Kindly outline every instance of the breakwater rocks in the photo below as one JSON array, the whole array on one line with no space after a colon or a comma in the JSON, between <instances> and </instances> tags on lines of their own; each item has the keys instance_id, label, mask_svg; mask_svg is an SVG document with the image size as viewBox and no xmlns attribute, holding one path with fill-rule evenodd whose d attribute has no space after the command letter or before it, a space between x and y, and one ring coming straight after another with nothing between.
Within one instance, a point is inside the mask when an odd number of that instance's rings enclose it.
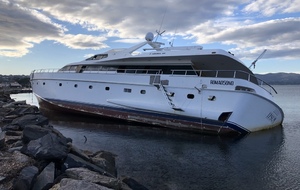
<instances>
[{"instance_id":1,"label":"breakwater rocks","mask_svg":"<svg viewBox=\"0 0 300 190\"><path fill-rule=\"evenodd\" d=\"M13 189L18 190L47 190L45 189L58 190L76 189L85 190L100 190L117 189L124 190L147 189L132 178L128 177L118 177L115 161L116 155L105 151L92 152L80 150L72 144L72 139L64 137L61 133L48 123L48 118L42 115L36 106L27 105L25 101L15 101L11 99L9 95L0 95L0 177L0 190L7 190Z\"/></svg>"}]
</instances>

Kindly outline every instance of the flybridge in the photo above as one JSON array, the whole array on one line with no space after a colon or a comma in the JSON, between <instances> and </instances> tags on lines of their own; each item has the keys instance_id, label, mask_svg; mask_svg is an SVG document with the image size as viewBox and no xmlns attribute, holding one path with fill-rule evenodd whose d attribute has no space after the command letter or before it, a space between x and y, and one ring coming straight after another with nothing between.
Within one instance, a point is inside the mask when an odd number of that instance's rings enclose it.
<instances>
[{"instance_id":1,"label":"flybridge","mask_svg":"<svg viewBox=\"0 0 300 190\"><path fill-rule=\"evenodd\" d=\"M146 48L142 50L146 51L149 50L164 51L181 50L201 50L204 48L201 46L186 46L172 47L174 46L170 47L167 47L161 48L161 45L165 45L164 43L158 42L153 42L154 35L152 34L154 33L148 32L145 37L145 38L147 42L147 44L148 44L153 48Z\"/></svg>"},{"instance_id":2,"label":"flybridge","mask_svg":"<svg viewBox=\"0 0 300 190\"><path fill-rule=\"evenodd\" d=\"M165 54L162 52L177 51L186 51L197 50L201 50L204 48L201 46L184 46L172 47L174 46L168 47L162 47L160 46L165 45L164 43L160 42L153 41L154 37L153 33L149 32L148 32L145 37L145 41L141 43L126 49L127 48L117 49L113 49L103 53L109 56L107 57L114 56L114 58L119 57L123 57L124 55L128 56L129 55L140 55L138 54L134 54L137 50L141 48L147 44L151 46L153 48L145 48L142 50L147 51L151 50L157 53L150 53L150 55L160 55ZM89 60L95 60L92 58L94 57L87 59Z\"/></svg>"}]
</instances>

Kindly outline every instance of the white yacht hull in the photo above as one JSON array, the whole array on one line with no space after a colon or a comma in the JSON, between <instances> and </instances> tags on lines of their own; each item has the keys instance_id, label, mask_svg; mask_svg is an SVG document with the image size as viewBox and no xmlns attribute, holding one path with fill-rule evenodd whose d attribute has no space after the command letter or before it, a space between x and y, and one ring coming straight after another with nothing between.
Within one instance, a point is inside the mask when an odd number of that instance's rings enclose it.
<instances>
[{"instance_id":1,"label":"white yacht hull","mask_svg":"<svg viewBox=\"0 0 300 190\"><path fill-rule=\"evenodd\" d=\"M55 73L34 73L31 79L33 91L40 103L40 107L55 107L61 109L96 115L150 124L176 129L194 131L210 134L227 135L244 135L251 132L275 127L281 124L284 116L282 110L271 99L271 95L267 93L264 89L247 81L239 79L218 79L217 83L214 78L202 78L198 76L179 76L165 75L155 76L139 74L113 74ZM236 90L235 86L250 86L256 93L246 90ZM160 83L156 83L154 78L159 77Z\"/></svg>"}]
</instances>

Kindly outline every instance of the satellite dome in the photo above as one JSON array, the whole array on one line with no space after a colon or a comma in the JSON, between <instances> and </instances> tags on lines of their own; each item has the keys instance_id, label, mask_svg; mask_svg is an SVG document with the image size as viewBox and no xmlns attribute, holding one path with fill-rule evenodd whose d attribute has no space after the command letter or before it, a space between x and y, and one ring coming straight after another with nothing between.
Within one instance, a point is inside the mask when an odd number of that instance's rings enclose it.
<instances>
[{"instance_id":1,"label":"satellite dome","mask_svg":"<svg viewBox=\"0 0 300 190\"><path fill-rule=\"evenodd\" d=\"M153 33L152 32L148 32L145 37L146 41L152 41L154 37Z\"/></svg>"}]
</instances>

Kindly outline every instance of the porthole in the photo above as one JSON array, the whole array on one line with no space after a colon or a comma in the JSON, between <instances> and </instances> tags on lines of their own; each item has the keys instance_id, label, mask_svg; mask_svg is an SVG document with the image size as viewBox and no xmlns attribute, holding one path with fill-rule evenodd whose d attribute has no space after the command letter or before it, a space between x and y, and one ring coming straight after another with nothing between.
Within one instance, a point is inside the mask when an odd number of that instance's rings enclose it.
<instances>
[{"instance_id":1,"label":"porthole","mask_svg":"<svg viewBox=\"0 0 300 190\"><path fill-rule=\"evenodd\" d=\"M62 83L59 83L59 86L62 86Z\"/></svg>"},{"instance_id":2,"label":"porthole","mask_svg":"<svg viewBox=\"0 0 300 190\"><path fill-rule=\"evenodd\" d=\"M108 91L110 90L110 87L105 87L105 90Z\"/></svg>"},{"instance_id":3,"label":"porthole","mask_svg":"<svg viewBox=\"0 0 300 190\"><path fill-rule=\"evenodd\" d=\"M189 99L194 99L194 94L188 94L187 97Z\"/></svg>"},{"instance_id":4,"label":"porthole","mask_svg":"<svg viewBox=\"0 0 300 190\"><path fill-rule=\"evenodd\" d=\"M76 89L78 85L76 84L74 86Z\"/></svg>"},{"instance_id":5,"label":"porthole","mask_svg":"<svg viewBox=\"0 0 300 190\"><path fill-rule=\"evenodd\" d=\"M92 89L94 87L91 85L89 85L89 89Z\"/></svg>"},{"instance_id":6,"label":"porthole","mask_svg":"<svg viewBox=\"0 0 300 190\"><path fill-rule=\"evenodd\" d=\"M142 94L146 94L146 90L141 90L140 93Z\"/></svg>"},{"instance_id":7,"label":"porthole","mask_svg":"<svg viewBox=\"0 0 300 190\"><path fill-rule=\"evenodd\" d=\"M43 82L43 85L45 85L45 82Z\"/></svg>"}]
</instances>

